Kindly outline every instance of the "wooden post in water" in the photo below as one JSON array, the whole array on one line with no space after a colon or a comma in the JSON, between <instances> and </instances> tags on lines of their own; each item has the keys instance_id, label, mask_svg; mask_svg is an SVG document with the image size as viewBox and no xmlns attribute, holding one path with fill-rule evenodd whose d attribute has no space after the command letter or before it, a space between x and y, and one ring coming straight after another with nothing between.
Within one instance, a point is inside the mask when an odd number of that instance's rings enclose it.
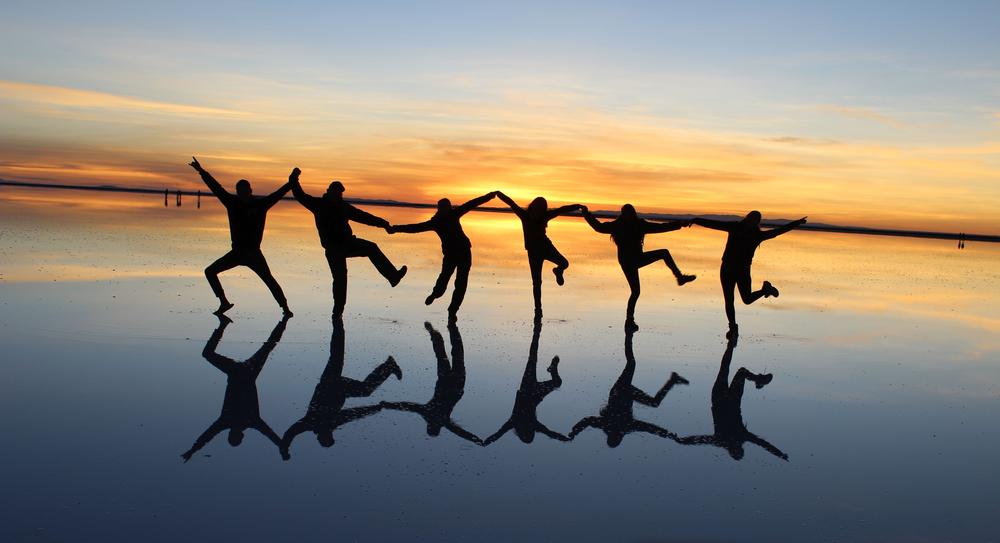
<instances>
[{"instance_id":1,"label":"wooden post in water","mask_svg":"<svg viewBox=\"0 0 1000 543\"><path fill-rule=\"evenodd\" d=\"M182 203L181 200L181 191L177 189L176 194L176 207L180 207Z\"/></svg>"},{"instance_id":2,"label":"wooden post in water","mask_svg":"<svg viewBox=\"0 0 1000 543\"><path fill-rule=\"evenodd\" d=\"M200 209L201 192L198 189L197 193L196 208L199 209Z\"/></svg>"},{"instance_id":3,"label":"wooden post in water","mask_svg":"<svg viewBox=\"0 0 1000 543\"><path fill-rule=\"evenodd\" d=\"M168 189L165 188L164 191L164 206L167 207L168 205Z\"/></svg>"}]
</instances>

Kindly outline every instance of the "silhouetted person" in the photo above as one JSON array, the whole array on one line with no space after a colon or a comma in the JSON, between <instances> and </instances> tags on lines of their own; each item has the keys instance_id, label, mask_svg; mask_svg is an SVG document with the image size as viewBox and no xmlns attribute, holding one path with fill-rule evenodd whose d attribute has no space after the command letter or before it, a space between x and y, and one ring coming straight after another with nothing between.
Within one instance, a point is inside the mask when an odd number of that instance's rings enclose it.
<instances>
[{"instance_id":1,"label":"silhouetted person","mask_svg":"<svg viewBox=\"0 0 1000 543\"><path fill-rule=\"evenodd\" d=\"M537 419L537 408L547 395L561 386L562 380L558 373L559 356L554 356L547 370L552 379L542 382L537 381L537 360L539 339L542 326L540 320L534 323L532 340L528 359L516 397L511 416L498 431L485 440L484 446L492 443L512 429L522 442L531 444L537 431L549 437L561 441L569 441L568 437L550 429Z\"/></svg>"},{"instance_id":2,"label":"silhouetted person","mask_svg":"<svg viewBox=\"0 0 1000 543\"><path fill-rule=\"evenodd\" d=\"M741 405L745 382L750 379L759 390L772 381L773 376L769 374L755 374L740 366L730 384L729 375L733 352L737 342L737 335L729 338L727 348L721 361L719 372L712 389L711 406L715 434L678 438L679 443L692 445L699 444L710 444L726 449L732 458L739 461L744 455L744 442L755 443L780 459L787 460L788 456L776 447L747 429L742 416Z\"/></svg>"},{"instance_id":3,"label":"silhouetted person","mask_svg":"<svg viewBox=\"0 0 1000 543\"><path fill-rule=\"evenodd\" d=\"M462 216L496 196L497 192L492 192L455 207L447 198L439 199L437 212L428 220L420 223L403 225L393 225L387 230L391 234L395 232L414 233L433 231L440 237L443 256L441 271L431 292L424 301L428 305L444 294L451 276L456 274L452 299L448 308L449 322L455 322L467 289L468 278L472 263L471 242L464 232L460 222Z\"/></svg>"},{"instance_id":4,"label":"silhouetted person","mask_svg":"<svg viewBox=\"0 0 1000 543\"><path fill-rule=\"evenodd\" d=\"M617 247L618 261L629 285L631 292L627 304L625 328L629 331L637 331L638 327L634 319L635 306L640 294L640 284L639 269L652 263L662 261L673 273L679 286L696 279L696 275L686 275L681 272L667 249L644 251L644 239L647 234L667 232L690 226L690 221L651 222L639 217L631 204L625 204L622 208L619 217L611 221L601 222L594 217L585 206L583 210L584 217L589 225L599 233L610 234Z\"/></svg>"},{"instance_id":5,"label":"silhouetted person","mask_svg":"<svg viewBox=\"0 0 1000 543\"><path fill-rule=\"evenodd\" d=\"M280 437L261 419L256 381L269 356L280 340L288 320L288 314L275 326L269 337L257 352L243 362L239 362L215 352L225 329L232 321L224 315L219 315L220 323L207 342L202 354L207 361L227 375L227 385L220 415L182 456L185 462L223 430L228 429L228 441L234 448L242 443L245 431L250 428L257 430L280 448Z\"/></svg>"},{"instance_id":6,"label":"silhouetted person","mask_svg":"<svg viewBox=\"0 0 1000 543\"><path fill-rule=\"evenodd\" d=\"M368 397L392 375L402 379L401 369L391 356L371 371L363 382L343 376L345 353L345 333L342 319L333 318L333 330L331 338L329 359L317 385L304 417L290 426L281 439L281 449L285 458L290 457L290 447L292 442L299 434L309 431L314 432L321 447L331 447L335 441L333 435L334 430L348 423L371 415L383 409L382 405L372 405L343 409L347 398Z\"/></svg>"},{"instance_id":7,"label":"silhouetted person","mask_svg":"<svg viewBox=\"0 0 1000 543\"><path fill-rule=\"evenodd\" d=\"M570 440L588 427L600 429L606 434L608 447L617 447L626 435L633 432L644 432L676 440L677 435L655 424L634 419L633 404L637 402L652 407L658 407L672 387L678 384L688 384L688 381L674 372L654 396L650 396L632 384L636 366L633 350L633 331L626 331L625 342L626 364L620 376L611 389L607 403L600 411L599 416L587 417L575 424L569 435Z\"/></svg>"},{"instance_id":8,"label":"silhouetted person","mask_svg":"<svg viewBox=\"0 0 1000 543\"><path fill-rule=\"evenodd\" d=\"M726 313L729 324L728 337L738 334L738 326L735 319L734 290L738 288L743 303L748 305L753 303L762 297L779 296L779 291L769 281L764 281L761 290L752 291L751 268L754 254L758 246L764 241L771 239L787 232L806 222L805 217L778 227L766 230L760 229L761 215L759 211L752 211L739 221L722 221L699 218L692 219L693 224L728 232L728 237L723 256L720 271L720 277L724 296Z\"/></svg>"},{"instance_id":9,"label":"silhouetted person","mask_svg":"<svg viewBox=\"0 0 1000 543\"><path fill-rule=\"evenodd\" d=\"M548 222L557 217L581 209L581 205L575 204L548 210L546 198L536 197L525 210L510 198L501 192L496 195L510 207L521 221L525 248L527 252L532 281L536 320L542 317L541 291L542 277L541 271L544 261L548 260L556 265L552 270L558 285L564 285L564 273L570 263L555 247L546 234Z\"/></svg>"},{"instance_id":10,"label":"silhouetted person","mask_svg":"<svg viewBox=\"0 0 1000 543\"><path fill-rule=\"evenodd\" d=\"M425 322L425 326L431 337L432 345L437 361L437 378L433 396L427 403L421 404L413 402L381 402L384 408L415 413L421 416L426 421L426 431L429 436L439 436L442 428L446 428L455 435L470 442L482 445L483 441L479 437L463 428L452 419L452 412L464 393L466 374L464 362L464 349L461 336L456 324L449 324L448 329L452 348L450 363L446 352L443 337L430 324Z\"/></svg>"},{"instance_id":11,"label":"silhouetted person","mask_svg":"<svg viewBox=\"0 0 1000 543\"><path fill-rule=\"evenodd\" d=\"M342 315L346 301L347 291L347 257L367 257L391 286L395 287L406 274L407 268L403 265L398 271L375 243L354 236L349 222L354 221L388 230L389 225L388 221L361 210L343 200L344 185L339 181L331 182L323 197L315 197L305 193L297 177L291 185L294 198L314 214L316 227L331 271L333 280L334 317Z\"/></svg>"},{"instance_id":12,"label":"silhouetted person","mask_svg":"<svg viewBox=\"0 0 1000 543\"><path fill-rule=\"evenodd\" d=\"M274 192L264 197L253 197L250 181L242 179L237 182L235 195L228 192L202 167L195 157L190 164L200 175L204 182L227 210L232 244L232 250L205 268L205 274L214 293L220 301L220 306L214 313L221 314L234 306L226 296L218 277L220 273L241 265L250 268L262 279L285 314L292 316L286 299L280 286L271 273L260 247L264 231L267 211L279 201L290 190L292 182L297 180L300 171L296 167L292 172L287 183Z\"/></svg>"}]
</instances>

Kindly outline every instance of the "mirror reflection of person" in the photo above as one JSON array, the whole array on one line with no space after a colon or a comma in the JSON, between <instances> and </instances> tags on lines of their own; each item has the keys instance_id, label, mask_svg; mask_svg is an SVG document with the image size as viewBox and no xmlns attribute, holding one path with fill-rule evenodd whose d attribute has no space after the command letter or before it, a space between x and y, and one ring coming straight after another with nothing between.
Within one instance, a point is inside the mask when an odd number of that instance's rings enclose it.
<instances>
[{"instance_id":1,"label":"mirror reflection of person","mask_svg":"<svg viewBox=\"0 0 1000 543\"><path fill-rule=\"evenodd\" d=\"M639 217L634 207L630 204L625 204L621 209L620 215L613 220L602 222L592 215L587 207L583 207L583 214L586 221L596 232L610 235L616 246L618 261L630 288L630 296L627 303L625 330L632 332L639 330L634 318L636 304L640 294L640 282L639 269L656 262L663 262L674 275L678 285L682 286L696 279L695 275L683 274L667 249L661 249L649 251L644 251L644 241L647 234L670 232L692 225L690 221L651 222Z\"/></svg>"},{"instance_id":2,"label":"mirror reflection of person","mask_svg":"<svg viewBox=\"0 0 1000 543\"><path fill-rule=\"evenodd\" d=\"M655 424L635 419L633 409L635 402L654 408L658 407L670 390L676 385L685 385L689 382L674 371L653 397L632 384L636 368L636 363L633 350L633 332L627 330L625 338L625 351L626 363L620 376L610 390L607 403L600 411L599 416L586 417L574 425L569 435L571 440L588 427L602 430L607 436L608 447L617 447L622 441L625 435L635 432L642 432L677 440L677 435Z\"/></svg>"},{"instance_id":3,"label":"mirror reflection of person","mask_svg":"<svg viewBox=\"0 0 1000 543\"><path fill-rule=\"evenodd\" d=\"M391 355L384 362L372 370L364 380L360 381L343 376L345 356L345 333L342 319L334 318L330 347L330 356L313 394L305 415L301 419L290 426L281 439L281 450L285 459L289 458L291 444L298 435L312 431L323 448L331 447L335 442L333 432L344 425L379 412L384 408L380 405L370 405L344 409L347 398L365 398L372 394L393 374L398 379L402 378L401 369Z\"/></svg>"},{"instance_id":4,"label":"mirror reflection of person","mask_svg":"<svg viewBox=\"0 0 1000 543\"><path fill-rule=\"evenodd\" d=\"M458 328L454 323L448 326L451 348L451 361L449 361L442 335L425 321L425 327L430 335L433 349L437 362L437 380L432 398L426 403L421 403L401 401L397 402L381 402L382 406L387 409L416 413L425 420L427 436L439 436L443 427L458 437L479 445L483 444L482 439L465 429L452 418L453 410L464 394L466 374L463 342Z\"/></svg>"},{"instance_id":5,"label":"mirror reflection of person","mask_svg":"<svg viewBox=\"0 0 1000 543\"><path fill-rule=\"evenodd\" d=\"M569 205L553 209L548 209L547 200L543 197L536 197L526 209L521 207L513 200L502 192L498 192L497 197L510 207L515 214L521 221L525 248L527 252L532 282L534 303L534 318L539 321L543 316L541 299L542 267L546 260L556 264L552 271L559 286L564 285L564 272L569 266L569 262L556 248L547 235L547 228L549 221L582 208L580 204Z\"/></svg>"},{"instance_id":6,"label":"mirror reflection of person","mask_svg":"<svg viewBox=\"0 0 1000 543\"><path fill-rule=\"evenodd\" d=\"M425 305L430 305L438 298L444 295L452 275L456 275L451 303L448 308L449 323L457 322L457 313L465 297L472 261L471 242L463 230L460 221L465 214L491 200L498 193L492 192L454 207L446 197L438 201L436 213L428 220L420 223L389 226L388 233L416 233L434 231L440 238L442 250L442 269L430 294L425 300Z\"/></svg>"},{"instance_id":7,"label":"mirror reflection of person","mask_svg":"<svg viewBox=\"0 0 1000 543\"><path fill-rule=\"evenodd\" d=\"M512 429L522 442L531 444L537 432L560 441L569 441L568 437L552 430L538 420L537 409L546 396L561 386L562 380L558 373L559 356L554 356L547 370L552 379L540 382L537 378L537 364L539 340L541 331L541 321L535 320L529 356L515 400L510 418L493 434L484 441L484 446L491 444Z\"/></svg>"},{"instance_id":8,"label":"mirror reflection of person","mask_svg":"<svg viewBox=\"0 0 1000 543\"><path fill-rule=\"evenodd\" d=\"M269 356L280 340L289 318L287 314L275 327L269 337L256 353L241 363L216 352L225 330L232 321L224 315L219 315L220 323L207 342L203 350L203 358L227 375L227 384L220 416L196 440L192 447L181 455L185 462L221 432L228 429L228 443L234 447L241 445L246 429L255 429L280 448L280 438L261 417L256 381Z\"/></svg>"},{"instance_id":9,"label":"mirror reflection of person","mask_svg":"<svg viewBox=\"0 0 1000 543\"><path fill-rule=\"evenodd\" d=\"M710 435L691 436L678 439L679 443L690 445L706 444L720 447L726 450L734 460L740 460L745 456L744 446L746 442L756 444L775 456L787 461L788 455L767 441L747 429L742 415L741 404L746 381L752 381L759 390L772 381L772 374L755 374L743 367L739 368L730 383L729 376L733 353L738 339L734 336L728 340L727 348L721 361L718 375L712 389L711 406L714 428L714 433Z\"/></svg>"},{"instance_id":10,"label":"mirror reflection of person","mask_svg":"<svg viewBox=\"0 0 1000 543\"><path fill-rule=\"evenodd\" d=\"M336 318L342 316L347 296L347 258L367 257L392 287L396 287L408 271L405 265L397 269L375 243L355 236L350 225L352 221L389 230L390 225L388 221L364 211L345 201L343 195L346 187L339 181L332 181L323 196L317 197L306 194L297 176L291 183L291 189L296 200L304 207L313 213L317 230L331 271L334 305L332 315Z\"/></svg>"},{"instance_id":11,"label":"mirror reflection of person","mask_svg":"<svg viewBox=\"0 0 1000 543\"><path fill-rule=\"evenodd\" d=\"M234 306L228 299L218 277L220 273L238 266L246 266L261 278L285 314L292 316L284 293L271 272L261 249L267 213L290 190L292 182L298 178L299 171L296 167L289 176L289 181L274 192L264 197L253 196L250 182L245 179L239 180L236 184L236 194L228 193L212 175L203 168L196 158L192 157L191 167L197 171L206 185L227 210L232 246L231 250L206 268L205 275L214 293L221 303L214 314L223 314Z\"/></svg>"},{"instance_id":12,"label":"mirror reflection of person","mask_svg":"<svg viewBox=\"0 0 1000 543\"><path fill-rule=\"evenodd\" d=\"M768 281L764 281L761 289L756 291L752 289L751 268L754 255L760 244L790 231L808 221L806 217L787 223L782 226L765 230L760 229L762 215L757 211L751 211L741 221L722 221L699 218L692 219L693 224L729 233L722 258L720 277L724 296L725 310L729 326L727 337L738 335L738 327L735 316L735 290L738 289L744 305L750 305L762 297L779 297L779 291Z\"/></svg>"}]
</instances>

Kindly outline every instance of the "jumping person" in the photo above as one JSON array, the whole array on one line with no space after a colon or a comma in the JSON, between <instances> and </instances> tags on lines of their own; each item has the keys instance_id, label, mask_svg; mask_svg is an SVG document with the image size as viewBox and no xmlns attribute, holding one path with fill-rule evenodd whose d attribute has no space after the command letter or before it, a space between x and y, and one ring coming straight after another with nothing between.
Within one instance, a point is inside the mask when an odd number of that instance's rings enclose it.
<instances>
[{"instance_id":1,"label":"jumping person","mask_svg":"<svg viewBox=\"0 0 1000 543\"><path fill-rule=\"evenodd\" d=\"M536 320L540 320L542 316L541 291L542 277L541 271L544 261L548 260L556 265L552 270L558 285L564 285L564 273L570 263L555 247L546 234L548 222L557 217L583 208L580 204L569 205L550 210L544 197L537 197L529 205L527 209L522 208L504 193L498 192L496 196L509 206L521 221L524 239L524 245L527 252L532 281Z\"/></svg>"},{"instance_id":2,"label":"jumping person","mask_svg":"<svg viewBox=\"0 0 1000 543\"><path fill-rule=\"evenodd\" d=\"M681 272L667 249L644 251L644 239L647 234L660 233L674 231L691 225L691 221L674 221L658 223L639 218L634 207L630 204L625 204L621 209L620 215L614 220L601 222L594 217L587 208L583 206L583 215L588 224L597 232L610 235L617 247L618 261L629 285L631 291L627 305L625 327L626 331L637 331L638 327L634 318L635 306L640 294L640 286L639 269L655 262L663 261L673 273L678 285L682 286L696 279L696 275L686 275Z\"/></svg>"},{"instance_id":3,"label":"jumping person","mask_svg":"<svg viewBox=\"0 0 1000 543\"><path fill-rule=\"evenodd\" d=\"M403 279L408 267L403 266L397 270L375 243L356 237L350 227L349 220L388 230L390 225L387 221L361 210L343 200L344 185L339 181L331 182L323 197L312 196L304 192L297 176L291 184L292 192L297 201L314 214L316 227L332 274L334 303L333 316L338 317L343 314L347 293L347 258L367 256L384 278L394 287Z\"/></svg>"},{"instance_id":4,"label":"jumping person","mask_svg":"<svg viewBox=\"0 0 1000 543\"><path fill-rule=\"evenodd\" d=\"M334 430L348 423L374 414L382 410L382 405L371 405L342 409L348 398L368 397L393 374L398 379L402 379L402 371L391 355L381 364L371 371L364 381L359 381L343 376L345 353L345 333L342 319L333 318L333 330L331 338L329 359L317 385L304 417L290 426L279 442L283 457L289 459L291 442L300 434L309 431L315 434L320 445L325 448L332 446L335 442L333 435Z\"/></svg>"},{"instance_id":5,"label":"jumping person","mask_svg":"<svg viewBox=\"0 0 1000 543\"><path fill-rule=\"evenodd\" d=\"M388 232L416 233L434 231L440 238L443 256L441 271L431 292L424 301L428 306L444 294L451 276L455 274L454 288L451 302L448 308L448 320L450 324L457 321L457 314L467 290L468 278L472 263L471 242L462 229L460 220L465 214L495 197L498 192L491 192L454 208L448 198L438 200L437 211L429 220L414 224L389 226Z\"/></svg>"},{"instance_id":6,"label":"jumping person","mask_svg":"<svg viewBox=\"0 0 1000 543\"><path fill-rule=\"evenodd\" d=\"M725 302L725 309L729 325L727 338L738 335L738 326L736 322L734 302L735 296L734 290L738 288L743 304L750 305L762 297L779 297L779 291L769 281L764 281L761 290L752 291L751 268L755 251L762 242L786 233L807 221L806 217L788 223L782 226L766 230L760 230L761 212L752 211L739 221L722 221L699 218L693 219L693 223L704 227L728 232L728 237L722 258L720 276Z\"/></svg>"},{"instance_id":7,"label":"jumping person","mask_svg":"<svg viewBox=\"0 0 1000 543\"><path fill-rule=\"evenodd\" d=\"M756 444L781 459L788 461L788 455L770 443L748 430L742 416L741 405L745 382L752 381L759 390L772 381L772 374L755 374L743 367L738 370L730 383L728 379L733 353L737 343L737 336L733 335L729 339L711 395L711 406L714 428L713 435L691 436L677 439L678 443L689 445L708 444L726 449L733 459L740 460L745 456L744 443L748 442Z\"/></svg>"},{"instance_id":8,"label":"jumping person","mask_svg":"<svg viewBox=\"0 0 1000 543\"><path fill-rule=\"evenodd\" d=\"M561 441L569 441L568 437L550 429L538 420L537 409L546 396L561 386L562 380L558 373L559 356L554 356L547 370L552 379L544 382L537 381L537 368L538 348L541 329L541 321L535 321L531 345L529 351L529 356L515 400L510 418L502 425L500 429L484 441L483 446L491 444L512 429L522 442L531 444L537 431L549 437Z\"/></svg>"},{"instance_id":9,"label":"jumping person","mask_svg":"<svg viewBox=\"0 0 1000 543\"><path fill-rule=\"evenodd\" d=\"M643 432L677 440L677 435L657 425L634 418L633 405L636 402L652 407L658 407L669 391L676 385L681 384L685 385L689 382L675 372L671 373L670 377L654 396L650 396L632 384L636 366L633 348L633 331L626 331L625 344L626 364L620 376L611 389L607 403L600 411L600 415L584 418L574 426L569 435L570 440L588 427L598 428L606 434L608 447L617 447L626 435L633 432Z\"/></svg>"},{"instance_id":10,"label":"jumping person","mask_svg":"<svg viewBox=\"0 0 1000 543\"><path fill-rule=\"evenodd\" d=\"M426 422L426 431L429 436L439 436L443 427L458 437L479 445L483 444L481 438L463 428L452 419L453 410L464 394L466 375L464 360L464 349L461 336L456 324L450 324L448 328L451 344L451 363L445 349L444 340L440 333L425 321L425 328L430 334L432 345L437 361L437 380L432 398L426 403L422 404L414 402L381 402L383 408L419 414Z\"/></svg>"},{"instance_id":11,"label":"jumping person","mask_svg":"<svg viewBox=\"0 0 1000 543\"><path fill-rule=\"evenodd\" d=\"M197 171L206 185L227 210L232 244L232 249L205 269L205 274L214 293L221 303L215 314L222 314L234 306L227 298L218 277L220 273L240 265L248 267L262 279L285 314L292 315L282 290L270 271L260 247L264 231L267 211L279 201L289 190L293 181L297 181L299 169L295 168L289 177L289 182L265 197L253 197L251 183L243 178L236 183L236 195L230 193L203 168L196 158L192 157L191 167Z\"/></svg>"},{"instance_id":12,"label":"jumping person","mask_svg":"<svg viewBox=\"0 0 1000 543\"><path fill-rule=\"evenodd\" d=\"M232 321L224 315L219 315L220 324L207 342L202 354L207 361L227 375L227 384L221 414L182 456L185 462L223 430L228 429L228 441L234 448L242 443L245 431L250 428L257 430L266 437L281 450L279 437L261 418L256 380L263 368L269 356L280 340L290 316L286 314L273 330L269 337L257 352L243 362L237 362L216 352L225 330Z\"/></svg>"}]
</instances>

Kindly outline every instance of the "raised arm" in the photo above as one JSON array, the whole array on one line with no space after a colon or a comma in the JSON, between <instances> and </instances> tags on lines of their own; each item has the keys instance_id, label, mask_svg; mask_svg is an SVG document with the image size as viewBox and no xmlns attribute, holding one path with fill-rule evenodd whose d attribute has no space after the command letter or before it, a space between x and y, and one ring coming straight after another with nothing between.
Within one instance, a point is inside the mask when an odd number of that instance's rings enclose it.
<instances>
[{"instance_id":1,"label":"raised arm","mask_svg":"<svg viewBox=\"0 0 1000 543\"><path fill-rule=\"evenodd\" d=\"M189 165L199 173L203 181L214 195L225 204L235 199L234 195L225 190L219 182L208 172L203 168L195 157L192 157L192 161Z\"/></svg>"},{"instance_id":2,"label":"raised arm","mask_svg":"<svg viewBox=\"0 0 1000 543\"><path fill-rule=\"evenodd\" d=\"M371 226L388 229L390 227L390 223L386 220L364 211L350 204L345 203L347 210L347 218L350 220Z\"/></svg>"},{"instance_id":3,"label":"raised arm","mask_svg":"<svg viewBox=\"0 0 1000 543\"><path fill-rule=\"evenodd\" d=\"M463 215L496 197L499 192L495 191L473 199L457 207L454 211L460 215Z\"/></svg>"},{"instance_id":4,"label":"raised arm","mask_svg":"<svg viewBox=\"0 0 1000 543\"><path fill-rule=\"evenodd\" d=\"M548 211L547 218L551 220L559 216L564 215L571 213L575 211L581 210L585 207L580 204L573 204L571 205L563 206Z\"/></svg>"},{"instance_id":5,"label":"raised arm","mask_svg":"<svg viewBox=\"0 0 1000 543\"><path fill-rule=\"evenodd\" d=\"M525 210L504 193L497 191L497 197L512 209L512 210L519 218L524 218L525 214Z\"/></svg>"},{"instance_id":6,"label":"raised arm","mask_svg":"<svg viewBox=\"0 0 1000 543\"><path fill-rule=\"evenodd\" d=\"M692 219L692 224L693 224L712 229L730 232L737 223L732 221L723 221L700 218L701 217Z\"/></svg>"},{"instance_id":7,"label":"raised arm","mask_svg":"<svg viewBox=\"0 0 1000 543\"><path fill-rule=\"evenodd\" d=\"M642 223L644 232L648 234L668 232L691 226L692 222L690 220L684 221L655 222L643 220Z\"/></svg>"},{"instance_id":8,"label":"raised arm","mask_svg":"<svg viewBox=\"0 0 1000 543\"><path fill-rule=\"evenodd\" d=\"M313 210L319 205L321 198L316 197L308 194L304 191L300 183L298 176L296 176L293 182L290 178L291 191L294 197L299 203L308 209Z\"/></svg>"},{"instance_id":9,"label":"raised arm","mask_svg":"<svg viewBox=\"0 0 1000 543\"><path fill-rule=\"evenodd\" d=\"M583 215L586 221L591 227L594 230L599 233L608 234L612 234L612 223L615 221L601 222L594 216L590 212L585 206L583 209Z\"/></svg>"},{"instance_id":10,"label":"raised arm","mask_svg":"<svg viewBox=\"0 0 1000 543\"><path fill-rule=\"evenodd\" d=\"M803 218L790 222L782 226L764 231L762 234L764 239L771 239L788 232L801 225L807 223L807 218L803 216Z\"/></svg>"},{"instance_id":11,"label":"raised arm","mask_svg":"<svg viewBox=\"0 0 1000 543\"><path fill-rule=\"evenodd\" d=\"M292 187L293 183L297 183L300 173L301 173L298 167L294 168L289 177L288 182L272 193L267 196L263 200L267 207L271 207L281 200L285 196Z\"/></svg>"}]
</instances>

